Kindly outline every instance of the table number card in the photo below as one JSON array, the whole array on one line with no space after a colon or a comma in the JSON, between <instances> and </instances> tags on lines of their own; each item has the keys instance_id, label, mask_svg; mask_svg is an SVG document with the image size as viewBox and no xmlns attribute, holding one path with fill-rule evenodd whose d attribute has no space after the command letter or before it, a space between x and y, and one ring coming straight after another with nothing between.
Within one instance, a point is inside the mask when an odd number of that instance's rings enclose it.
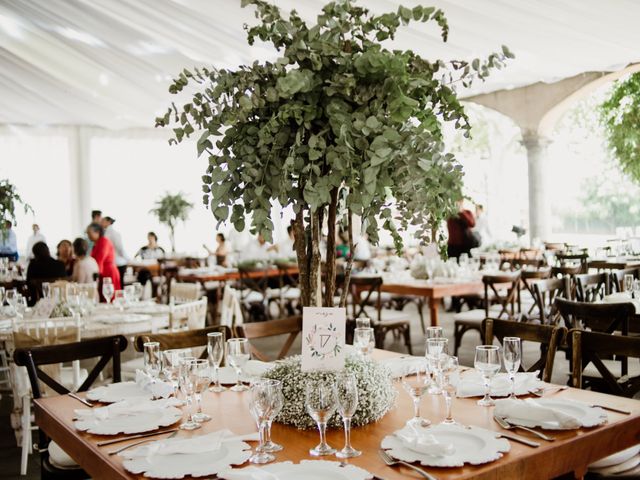
<instances>
[{"instance_id":1,"label":"table number card","mask_svg":"<svg viewBox=\"0 0 640 480\"><path fill-rule=\"evenodd\" d=\"M302 361L301 367L302 371L321 370L340 370L344 368L345 356L346 314L346 308L334 308L304 307L303 312Z\"/></svg>"}]
</instances>

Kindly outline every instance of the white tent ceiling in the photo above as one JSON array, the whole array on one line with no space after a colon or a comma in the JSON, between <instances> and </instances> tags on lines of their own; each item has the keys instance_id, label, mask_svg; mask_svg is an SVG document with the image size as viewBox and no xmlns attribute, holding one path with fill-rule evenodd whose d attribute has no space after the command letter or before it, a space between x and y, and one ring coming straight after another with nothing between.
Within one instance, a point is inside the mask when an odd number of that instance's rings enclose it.
<instances>
[{"instance_id":1,"label":"white tent ceiling","mask_svg":"<svg viewBox=\"0 0 640 480\"><path fill-rule=\"evenodd\" d=\"M162 111L172 99L167 90L170 78L183 68L201 64L229 67L259 59L275 58L275 53L266 45L247 46L242 24L254 21L251 9L240 9L240 0L0 0L0 122L34 125L59 124L92 125L110 128L151 127L156 114ZM411 48L430 59L470 58L487 54L505 44L518 56L507 69L495 74L474 92L486 92L544 81L553 81L587 71L613 71L640 60L640 29L636 26L640 15L640 2L625 0L406 0L401 3L409 7L419 4L438 6L444 10L451 28L449 42L443 44L434 25L412 24L393 43L394 48ZM325 0L273 0L286 11L294 7L308 20L313 20ZM360 0L376 13L398 9L398 0Z\"/></svg>"}]
</instances>

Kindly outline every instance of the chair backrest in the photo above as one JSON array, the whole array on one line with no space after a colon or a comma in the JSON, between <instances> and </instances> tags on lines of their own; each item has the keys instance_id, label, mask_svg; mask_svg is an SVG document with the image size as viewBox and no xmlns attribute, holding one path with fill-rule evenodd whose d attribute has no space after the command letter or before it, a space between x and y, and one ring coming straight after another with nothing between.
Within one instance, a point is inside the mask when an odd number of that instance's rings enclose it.
<instances>
[{"instance_id":1,"label":"chair backrest","mask_svg":"<svg viewBox=\"0 0 640 480\"><path fill-rule=\"evenodd\" d=\"M84 360L95 358L100 358L77 391L86 391L95 381L111 360L112 362L114 384L121 381L121 373L120 354L127 348L127 341L125 337L119 335L57 345L51 345L28 348L17 348L14 353L14 360L17 366L26 366L34 398L41 398L41 392L38 380L60 394L68 394L69 390L45 373L41 367L54 364Z\"/></svg>"},{"instance_id":2,"label":"chair backrest","mask_svg":"<svg viewBox=\"0 0 640 480\"><path fill-rule=\"evenodd\" d=\"M615 331L621 331L623 335L627 335L629 331L629 324L630 320L635 314L635 306L631 303L589 303L572 301L562 298L555 298L556 306L568 329L588 329L594 331L606 333L612 333Z\"/></svg>"},{"instance_id":3,"label":"chair backrest","mask_svg":"<svg viewBox=\"0 0 640 480\"><path fill-rule=\"evenodd\" d=\"M368 316L365 308L373 302L375 306L377 318L372 320L381 321L381 312L382 308L380 291L383 281L382 277L378 276L371 276L357 275L351 276L349 286L352 305L352 318L355 319L364 316Z\"/></svg>"},{"instance_id":4,"label":"chair backrest","mask_svg":"<svg viewBox=\"0 0 640 480\"><path fill-rule=\"evenodd\" d=\"M624 279L626 275L632 275L634 279L638 279L640 275L640 270L637 266L633 268L629 268L616 270L611 270L609 274L610 275L609 282L609 288L610 292L624 292Z\"/></svg>"},{"instance_id":5,"label":"chair backrest","mask_svg":"<svg viewBox=\"0 0 640 480\"><path fill-rule=\"evenodd\" d=\"M588 253L556 253L556 259L560 266L580 266L580 273L588 273L588 261L589 257Z\"/></svg>"},{"instance_id":6,"label":"chair backrest","mask_svg":"<svg viewBox=\"0 0 640 480\"><path fill-rule=\"evenodd\" d=\"M482 280L484 285L485 309L485 316L490 317L490 299L498 304L502 307L497 317L507 319L515 319L516 315L515 306L517 302L520 282L520 271L509 273L483 275ZM507 285L506 290L502 286ZM489 294L494 294L491 298Z\"/></svg>"},{"instance_id":7,"label":"chair backrest","mask_svg":"<svg viewBox=\"0 0 640 480\"><path fill-rule=\"evenodd\" d=\"M135 350L139 352L144 352L144 343L149 342L159 342L161 350L176 349L184 349L198 347L202 347L207 345L207 334L213 332L223 332L225 339L232 338L232 331L228 326L218 325L199 329L186 331L155 334L145 334L137 336L134 343ZM207 353L205 349L201 356L202 358L206 357Z\"/></svg>"},{"instance_id":8,"label":"chair backrest","mask_svg":"<svg viewBox=\"0 0 640 480\"><path fill-rule=\"evenodd\" d=\"M568 342L572 352L572 385L577 388L583 388L583 372L589 363L593 364L602 377L600 381L591 385L595 389L611 394L628 397L634 397L640 390L640 376L630 377L623 372L623 377L618 377L611 372L603 360L614 356L618 358L640 358L640 337L621 336L595 332L591 332L575 329L569 332Z\"/></svg>"},{"instance_id":9,"label":"chair backrest","mask_svg":"<svg viewBox=\"0 0 640 480\"><path fill-rule=\"evenodd\" d=\"M202 295L200 283L178 282L174 279L171 284L170 291L170 296L178 303L183 303L195 301L201 299Z\"/></svg>"},{"instance_id":10,"label":"chair backrest","mask_svg":"<svg viewBox=\"0 0 640 480\"><path fill-rule=\"evenodd\" d=\"M232 328L236 325L240 325L244 322L243 313L240 301L240 292L227 284L224 289L220 312L220 324Z\"/></svg>"},{"instance_id":11,"label":"chair backrest","mask_svg":"<svg viewBox=\"0 0 640 480\"><path fill-rule=\"evenodd\" d=\"M601 300L610 293L609 286L609 274L605 272L601 273L575 275L576 291L576 300L582 302L593 302Z\"/></svg>"},{"instance_id":12,"label":"chair backrest","mask_svg":"<svg viewBox=\"0 0 640 480\"><path fill-rule=\"evenodd\" d=\"M550 278L537 281L533 284L534 297L540 316L540 322L544 325L556 325L560 319L555 302L556 297L563 297L567 298L567 293L570 289L570 276L563 278Z\"/></svg>"},{"instance_id":13,"label":"chair backrest","mask_svg":"<svg viewBox=\"0 0 640 480\"><path fill-rule=\"evenodd\" d=\"M504 337L519 337L523 341L535 342L541 344L540 352L541 354L539 359L526 370L530 372L535 371L539 371L539 377L546 382L550 382L551 380L555 356L557 349L564 341L567 332L566 328L562 327L519 322L487 318L483 322L483 330L485 333L485 340L487 344L492 344L495 336L501 344ZM520 369L524 369L522 363Z\"/></svg>"},{"instance_id":14,"label":"chair backrest","mask_svg":"<svg viewBox=\"0 0 640 480\"><path fill-rule=\"evenodd\" d=\"M170 327L171 331L200 329L204 328L206 322L207 308L207 297L198 300L175 305L171 305L169 314L170 322Z\"/></svg>"},{"instance_id":15,"label":"chair backrest","mask_svg":"<svg viewBox=\"0 0 640 480\"><path fill-rule=\"evenodd\" d=\"M302 316L287 317L288 318L258 322L245 323L241 325L237 325L234 330L237 337L242 338L247 338L251 342L252 339L256 339L275 336L289 334L276 359L284 358L287 354L296 338L302 331ZM252 352L257 359L268 362L268 358L252 344L251 346Z\"/></svg>"}]
</instances>

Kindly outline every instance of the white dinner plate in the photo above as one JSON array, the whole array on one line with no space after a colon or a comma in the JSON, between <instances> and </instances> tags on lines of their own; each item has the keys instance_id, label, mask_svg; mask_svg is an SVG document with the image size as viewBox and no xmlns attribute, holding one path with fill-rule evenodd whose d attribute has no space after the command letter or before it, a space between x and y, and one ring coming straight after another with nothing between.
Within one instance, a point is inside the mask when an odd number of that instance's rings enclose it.
<instances>
[{"instance_id":1,"label":"white dinner plate","mask_svg":"<svg viewBox=\"0 0 640 480\"><path fill-rule=\"evenodd\" d=\"M115 414L104 419L97 418L94 416L88 416L74 421L74 425L78 430L101 435L133 434L146 432L171 425L179 421L183 416L182 411L174 407L156 408L141 412L135 412L135 414Z\"/></svg>"},{"instance_id":2,"label":"white dinner plate","mask_svg":"<svg viewBox=\"0 0 640 480\"><path fill-rule=\"evenodd\" d=\"M423 465L437 467L461 467L465 464L477 465L494 461L502 457L504 452L510 451L510 444L506 439L496 438L496 432L474 427L468 428L458 425L448 425L440 424L424 428L417 428L421 434L430 435L438 442L445 445L451 445L453 448L451 453L438 456L424 454L404 446L400 438L394 435L386 436L383 440L381 445L394 459L410 462L419 462Z\"/></svg>"},{"instance_id":3,"label":"white dinner plate","mask_svg":"<svg viewBox=\"0 0 640 480\"><path fill-rule=\"evenodd\" d=\"M640 453L640 444L634 446L624 450L615 453L611 455L589 465L589 469L598 469L620 464L621 463L625 462L634 456Z\"/></svg>"},{"instance_id":4,"label":"white dinner plate","mask_svg":"<svg viewBox=\"0 0 640 480\"><path fill-rule=\"evenodd\" d=\"M590 471L597 473L601 475L606 476L618 474L622 474L627 471L636 468L640 463L640 455L636 455L631 458L621 463L602 468L597 469L589 468L589 472Z\"/></svg>"},{"instance_id":5,"label":"white dinner plate","mask_svg":"<svg viewBox=\"0 0 640 480\"><path fill-rule=\"evenodd\" d=\"M218 474L219 478L227 480L253 480L260 477L259 473L275 475L278 480L365 480L373 478L372 474L361 468L351 465L341 466L340 462L333 461L313 460L302 460L299 464L295 464L289 461L270 464L262 467L250 467L234 470L229 470Z\"/></svg>"},{"instance_id":6,"label":"white dinner plate","mask_svg":"<svg viewBox=\"0 0 640 480\"><path fill-rule=\"evenodd\" d=\"M106 403L110 403L137 398L148 400L152 399L153 396L151 392L143 390L139 385L132 381L127 382L123 382L106 385L88 391L87 396L89 400Z\"/></svg>"},{"instance_id":7,"label":"white dinner plate","mask_svg":"<svg viewBox=\"0 0 640 480\"><path fill-rule=\"evenodd\" d=\"M592 427L600 425L607 421L607 416L603 409L595 407L591 407L584 403L563 399L540 398L535 401L542 406L554 409L577 419L582 425L582 427ZM539 427L550 430L559 430L564 429L555 421L542 421L508 417L505 419L510 423L517 425L528 427Z\"/></svg>"}]
</instances>

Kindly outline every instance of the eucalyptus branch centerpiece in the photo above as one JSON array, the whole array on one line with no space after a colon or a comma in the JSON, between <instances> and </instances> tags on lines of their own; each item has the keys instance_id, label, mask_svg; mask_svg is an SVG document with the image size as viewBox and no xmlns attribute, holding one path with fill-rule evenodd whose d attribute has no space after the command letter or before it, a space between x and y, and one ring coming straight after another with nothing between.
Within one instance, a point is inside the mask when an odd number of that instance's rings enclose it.
<instances>
[{"instance_id":1,"label":"eucalyptus branch centerpiece","mask_svg":"<svg viewBox=\"0 0 640 480\"><path fill-rule=\"evenodd\" d=\"M182 193L180 192L174 194L166 193L156 201L156 206L149 212L156 216L159 222L167 226L169 230L171 247L174 254L176 250L175 245L175 229L179 221L185 222L188 218L189 213L193 207L192 203L188 201Z\"/></svg>"},{"instance_id":2,"label":"eucalyptus branch centerpiece","mask_svg":"<svg viewBox=\"0 0 640 480\"><path fill-rule=\"evenodd\" d=\"M476 79L484 79L492 68L501 68L512 54L506 47L482 60L426 60L412 51L389 50L384 42L393 39L400 28L412 22L436 24L445 42L450 29L441 9L418 6L376 15L354 1L344 0L325 4L313 25L306 22L293 9L286 18L273 4L262 0L242 0L242 6L254 6L259 23L245 28L249 45L258 40L271 43L280 55L276 62L254 63L233 70L209 68L185 69L169 88L171 93L195 90L190 102L178 107L174 103L163 116L156 119L157 126L173 126L172 144L198 133L198 155L206 154L210 163L203 178L204 201L219 222L229 220L241 232L249 215L251 233L261 233L270 241L273 228L271 206L276 202L295 211L294 233L303 305L333 305L336 271L336 230L340 223L346 228L352 251L354 215L359 217L371 243L377 243L379 226L390 232L398 249L403 246L399 231L414 225L423 239L441 241L436 232L443 219L456 211L455 201L461 197L463 169L443 145L442 127L447 122L469 134L470 124L456 93L456 85L468 86ZM322 274L320 247L323 224L328 227L326 269ZM346 285L350 274L350 262L346 268ZM347 287L341 299L344 306Z\"/></svg>"}]
</instances>

